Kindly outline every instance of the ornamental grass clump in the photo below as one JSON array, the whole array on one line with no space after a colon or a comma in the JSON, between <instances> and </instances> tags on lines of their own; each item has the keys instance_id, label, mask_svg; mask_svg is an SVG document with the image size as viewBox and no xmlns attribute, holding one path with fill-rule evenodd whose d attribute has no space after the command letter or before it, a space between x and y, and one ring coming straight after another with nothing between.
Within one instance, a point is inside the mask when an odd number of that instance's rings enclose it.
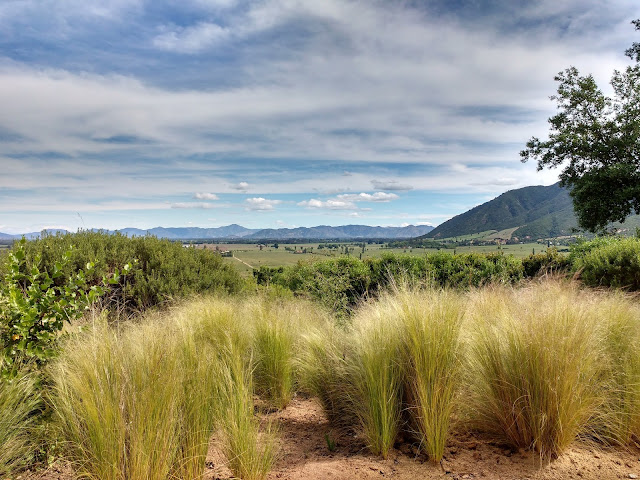
<instances>
[{"instance_id":1,"label":"ornamental grass clump","mask_svg":"<svg viewBox=\"0 0 640 480\"><path fill-rule=\"evenodd\" d=\"M333 425L337 428L345 430L350 429L358 422L351 407L350 385L346 360L347 350L346 331L331 321L325 323L309 329L301 336L301 344L297 361L297 369L301 391L309 395L318 398L326 414Z\"/></svg>"},{"instance_id":2,"label":"ornamental grass clump","mask_svg":"<svg viewBox=\"0 0 640 480\"><path fill-rule=\"evenodd\" d=\"M514 447L532 449L547 458L555 457L564 451L579 434L585 434L603 401L603 367L605 360L602 329L590 311L590 302L575 288L559 282L545 282L520 290L501 288L485 289L476 293L469 311L472 321L473 336L470 340L470 353L467 368L469 389L468 404L472 410L471 421L479 429L496 434L505 439Z\"/></svg>"},{"instance_id":3,"label":"ornamental grass clump","mask_svg":"<svg viewBox=\"0 0 640 480\"><path fill-rule=\"evenodd\" d=\"M435 462L441 461L449 431L455 397L461 382L460 333L464 311L463 297L459 294L447 291L426 289L428 290L402 290L384 294L377 300L361 307L354 318L352 328L344 337L345 374L340 380L344 383L339 390L338 400L347 396L346 407L351 410L361 426L368 446L373 453L386 457L401 430L420 441L420 448Z\"/></svg>"},{"instance_id":4,"label":"ornamental grass clump","mask_svg":"<svg viewBox=\"0 0 640 480\"><path fill-rule=\"evenodd\" d=\"M596 319L603 327L603 335L606 357L605 368L605 394L604 401L593 423L593 434L603 443L617 445L628 445L640 437L640 311L635 301L620 292L596 294L591 309Z\"/></svg>"},{"instance_id":5,"label":"ornamental grass clump","mask_svg":"<svg viewBox=\"0 0 640 480\"><path fill-rule=\"evenodd\" d=\"M100 324L85 334L66 342L64 351L50 369L53 382L52 400L65 454L73 463L77 472L90 479L113 480L123 480L127 476L126 452L127 418L124 410L126 385L123 354L117 333Z\"/></svg>"},{"instance_id":6,"label":"ornamental grass clump","mask_svg":"<svg viewBox=\"0 0 640 480\"><path fill-rule=\"evenodd\" d=\"M230 469L234 475L242 479L253 480L265 478L275 459L275 433L269 424L265 429L261 429L260 424L254 413L253 395L254 391L253 379L252 318L246 315L246 306L239 301L212 298L193 302L188 308L188 317L198 320L198 337L204 340L214 349L215 362L215 379L216 403L214 412L216 428L215 432Z\"/></svg>"},{"instance_id":7,"label":"ornamental grass clump","mask_svg":"<svg viewBox=\"0 0 640 480\"><path fill-rule=\"evenodd\" d=\"M103 325L96 326L86 334L75 338L68 342L63 353L52 367L51 374L54 384L52 399L66 452L83 477L98 479L165 479L173 469L179 445L181 395L183 394L180 358L169 333L159 325L145 324L129 328L120 334Z\"/></svg>"},{"instance_id":8,"label":"ornamental grass clump","mask_svg":"<svg viewBox=\"0 0 640 480\"><path fill-rule=\"evenodd\" d=\"M264 479L269 471L275 459L275 435L271 425L267 426L266 430L262 431L254 412L252 376L250 366L243 358L243 352L238 350L230 341L223 349L218 379L219 383L220 399L218 407L218 430L220 434L221 446L228 462L228 466L234 475L244 480L255 480Z\"/></svg>"},{"instance_id":9,"label":"ornamental grass clump","mask_svg":"<svg viewBox=\"0 0 640 480\"><path fill-rule=\"evenodd\" d=\"M271 408L282 409L288 405L296 389L295 368L295 361L298 351L300 333L302 329L302 322L310 325L317 324L318 310L308 303L295 300L284 301L277 299L270 299L263 297L256 297L245 306L247 317L251 318L253 326L253 347L254 351L253 366L253 378L255 391Z\"/></svg>"},{"instance_id":10,"label":"ornamental grass clump","mask_svg":"<svg viewBox=\"0 0 640 480\"><path fill-rule=\"evenodd\" d=\"M205 469L205 465L210 439L214 431L216 418L215 412L218 400L219 369L216 349L210 343L201 341L200 324L196 321L191 321L178 317L177 321L178 325L179 351L181 366L184 372L182 384L181 401L179 406L180 426L178 434L179 444L176 460L174 464L174 477L182 479L201 479Z\"/></svg>"},{"instance_id":11,"label":"ornamental grass clump","mask_svg":"<svg viewBox=\"0 0 640 480\"><path fill-rule=\"evenodd\" d=\"M103 322L97 322L83 334L75 335L66 342L63 351L50 368L53 385L52 401L65 452L74 464L79 474L87 478L112 480L197 479L204 474L207 451L212 434L217 433L233 473L240 478L264 478L273 460L274 444L273 435L263 434L254 415L250 339L239 320L240 304L229 300L194 300L163 315L150 315L135 324L111 328Z\"/></svg>"},{"instance_id":12,"label":"ornamental grass clump","mask_svg":"<svg viewBox=\"0 0 640 480\"><path fill-rule=\"evenodd\" d=\"M368 448L375 454L386 458L395 441L400 426L402 379L400 324L396 315L386 315L385 309L377 305L371 305L360 310L354 320L354 325L349 337L350 350L347 359L347 368L349 384L344 386L351 397L351 405L362 427Z\"/></svg>"},{"instance_id":13,"label":"ornamental grass clump","mask_svg":"<svg viewBox=\"0 0 640 480\"><path fill-rule=\"evenodd\" d=\"M420 442L420 447L428 456L432 462L439 462L442 458L449 433L455 397L460 387L461 379L461 348L460 335L465 303L461 295L447 290L431 290L424 292L399 292L394 301L402 322L403 328L402 342L403 350L404 388L406 403L406 411L410 424Z\"/></svg>"},{"instance_id":14,"label":"ornamental grass clump","mask_svg":"<svg viewBox=\"0 0 640 480\"><path fill-rule=\"evenodd\" d=\"M19 371L11 380L5 379L0 381L0 476L4 478L27 466L33 458L35 448L32 431L39 418L38 412L42 409L42 400L37 386L38 380L34 372Z\"/></svg>"}]
</instances>

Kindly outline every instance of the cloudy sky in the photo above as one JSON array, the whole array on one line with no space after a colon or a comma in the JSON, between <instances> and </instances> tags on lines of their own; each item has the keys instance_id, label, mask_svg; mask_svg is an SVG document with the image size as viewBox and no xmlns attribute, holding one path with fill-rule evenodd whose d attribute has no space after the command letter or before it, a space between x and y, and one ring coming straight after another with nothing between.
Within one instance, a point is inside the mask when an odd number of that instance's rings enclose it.
<instances>
[{"instance_id":1,"label":"cloudy sky","mask_svg":"<svg viewBox=\"0 0 640 480\"><path fill-rule=\"evenodd\" d=\"M0 232L17 233L56 227L71 229L173 226L213 227L235 223L254 228L349 224L394 225L441 222L509 189L556 182L558 171L536 172L534 164L520 164L518 153L531 135L544 137L548 131L546 119L553 113L554 74L573 64L605 87L613 70L628 64L622 52L638 37L629 21L640 16L638 0L353 0L0 0Z\"/></svg>"}]
</instances>

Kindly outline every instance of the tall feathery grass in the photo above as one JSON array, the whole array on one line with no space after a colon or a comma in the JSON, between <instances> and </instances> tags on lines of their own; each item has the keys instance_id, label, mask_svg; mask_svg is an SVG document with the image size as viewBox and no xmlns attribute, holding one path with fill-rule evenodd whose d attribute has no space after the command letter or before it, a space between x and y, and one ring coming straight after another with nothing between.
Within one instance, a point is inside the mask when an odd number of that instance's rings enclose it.
<instances>
[{"instance_id":1,"label":"tall feathery grass","mask_svg":"<svg viewBox=\"0 0 640 480\"><path fill-rule=\"evenodd\" d=\"M38 419L38 412L42 407L42 400L37 387L37 378L34 374L24 371L11 380L0 380L0 476L4 477L29 464L33 457L34 445L33 428Z\"/></svg>"},{"instance_id":2,"label":"tall feathery grass","mask_svg":"<svg viewBox=\"0 0 640 480\"><path fill-rule=\"evenodd\" d=\"M67 344L64 353L51 369L54 386L52 399L67 453L81 475L95 479L165 479L170 473L177 455L181 382L179 355L167 331L150 324L128 328L125 334L119 334L102 325L95 326L88 334L75 338Z\"/></svg>"},{"instance_id":3,"label":"tall feathery grass","mask_svg":"<svg viewBox=\"0 0 640 480\"><path fill-rule=\"evenodd\" d=\"M362 305L354 316L352 326L344 330L338 327L330 327L308 334L302 352L302 375L309 390L319 397L330 418L335 419L347 426L360 425L368 448L375 454L387 457L401 431L417 436L423 449L435 463L441 459L449 432L450 422L456 393L460 387L460 331L464 310L461 294L435 290L402 290L395 293L383 294L378 300ZM403 411L408 418L408 422L403 422Z\"/></svg>"},{"instance_id":4,"label":"tall feathery grass","mask_svg":"<svg viewBox=\"0 0 640 480\"><path fill-rule=\"evenodd\" d=\"M181 407L184 396L183 384L184 372L180 356L179 345L170 329L162 329L152 323L146 323L130 330L126 336L121 337L127 391L123 399L127 422L127 478L134 479L138 478L159 479L166 478L171 472L179 450Z\"/></svg>"},{"instance_id":5,"label":"tall feathery grass","mask_svg":"<svg viewBox=\"0 0 640 480\"><path fill-rule=\"evenodd\" d=\"M216 415L216 405L219 400L219 369L216 349L211 343L202 341L202 327L200 323L184 316L178 316L177 321L178 325L179 351L181 366L183 370L181 400L178 410L180 416L179 445L173 476L183 479L201 479L205 468L210 439L215 429Z\"/></svg>"},{"instance_id":6,"label":"tall feathery grass","mask_svg":"<svg viewBox=\"0 0 640 480\"><path fill-rule=\"evenodd\" d=\"M250 480L265 478L276 457L276 427L260 423L253 406L256 393L273 408L285 408L299 389L318 398L334 426L359 430L373 454L387 457L398 437L413 437L433 462L441 461L454 417L470 427L500 436L515 447L531 449L548 458L560 455L577 436L623 446L640 437L640 310L635 299L621 293L586 291L566 282L547 280L521 288L487 287L467 293L435 289L396 289L358 307L350 324L339 324L309 303L265 297L193 299L163 314L152 315L114 328L98 320L83 333L72 333L49 370L53 384L51 398L65 453L83 478L107 480L202 479L210 439L216 439L234 476ZM23 425L22 429L0 429L0 471L12 468L29 455L25 433L40 402L29 376L0 386L0 425Z\"/></svg>"},{"instance_id":7,"label":"tall feathery grass","mask_svg":"<svg viewBox=\"0 0 640 480\"><path fill-rule=\"evenodd\" d=\"M256 298L248 307L254 326L253 338L254 346L254 362L253 375L255 390L270 406L279 409L285 408L289 404L295 390L294 365L296 353L299 322L299 315L306 313L296 309L297 302L288 301L284 303L263 298Z\"/></svg>"},{"instance_id":8,"label":"tall feathery grass","mask_svg":"<svg viewBox=\"0 0 640 480\"><path fill-rule=\"evenodd\" d=\"M117 333L102 325L97 325L81 337L75 337L66 344L64 355L52 365L51 374L54 385L51 396L66 456L71 460L79 474L89 479L120 480L127 478L126 443L128 421L125 411L125 392L127 388L125 376L125 365Z\"/></svg>"},{"instance_id":9,"label":"tall feathery grass","mask_svg":"<svg viewBox=\"0 0 640 480\"><path fill-rule=\"evenodd\" d=\"M473 336L470 343L471 353L468 366L469 405L474 409L472 420L477 428L503 436L515 447L533 449L543 457L554 457L564 451L577 435L584 432L602 404L602 379L604 356L601 328L590 313L590 304L576 289L557 282L547 282L526 289L514 290L503 288L485 289L477 293L469 313L473 318Z\"/></svg>"},{"instance_id":10,"label":"tall feathery grass","mask_svg":"<svg viewBox=\"0 0 640 480\"><path fill-rule=\"evenodd\" d=\"M362 426L368 447L375 454L386 458L395 441L400 425L402 381L402 366L400 362L400 354L401 340L398 334L401 328L397 316L385 314L383 310L374 306L361 310L354 320L354 327L348 340L351 346L347 359L348 380L350 384L342 385L352 397L352 407Z\"/></svg>"},{"instance_id":11,"label":"tall feathery grass","mask_svg":"<svg viewBox=\"0 0 640 480\"><path fill-rule=\"evenodd\" d=\"M593 422L592 433L603 443L617 445L628 445L635 439L640 439L640 311L636 301L620 292L615 293L599 294L592 300L591 313L602 326L606 359L604 375L604 400Z\"/></svg>"},{"instance_id":12,"label":"tall feathery grass","mask_svg":"<svg viewBox=\"0 0 640 480\"><path fill-rule=\"evenodd\" d=\"M222 355L225 357L221 366L220 387L222 393L219 408L220 429L222 440L222 449L227 459L229 467L233 474L243 479L249 480L265 478L271 467L275 458L275 440L270 424L265 431L261 432L259 422L254 413L252 379L249 364L242 359L242 352L238 351L230 344Z\"/></svg>"},{"instance_id":13,"label":"tall feathery grass","mask_svg":"<svg viewBox=\"0 0 640 480\"><path fill-rule=\"evenodd\" d=\"M431 461L438 462L442 459L449 433L455 397L460 387L461 379L461 350L460 333L464 312L465 303L460 294L449 291L432 290L422 293L399 292L395 301L403 322L403 362L405 374L405 394L409 419L419 438L421 447L427 454Z\"/></svg>"},{"instance_id":14,"label":"tall feathery grass","mask_svg":"<svg viewBox=\"0 0 640 480\"><path fill-rule=\"evenodd\" d=\"M347 341L344 328L328 321L307 330L301 337L301 345L297 362L297 368L301 391L318 399L333 426L341 430L350 430L357 424L358 420L351 407L352 396L349 389L344 387L349 386L349 376L347 360Z\"/></svg>"},{"instance_id":15,"label":"tall feathery grass","mask_svg":"<svg viewBox=\"0 0 640 480\"><path fill-rule=\"evenodd\" d=\"M262 431L258 420L254 415L252 367L253 363L252 336L253 317L246 314L246 305L228 300L208 299L196 304L195 308L191 307L190 312L199 318L201 333L215 348L217 360L217 403L215 408L217 429L220 437L221 448L227 459L228 466L234 475L240 478L249 480L265 478L275 459L275 436L270 426Z\"/></svg>"},{"instance_id":16,"label":"tall feathery grass","mask_svg":"<svg viewBox=\"0 0 640 480\"><path fill-rule=\"evenodd\" d=\"M54 387L52 400L65 450L81 475L87 478L113 480L191 479L202 478L211 434L217 435L233 474L240 478L263 479L275 459L275 438L272 427L262 428L254 413L253 397L254 391L254 320L245 302L228 299L195 299L163 316L156 315L116 330L99 321L86 333L74 336L65 344L64 351L50 369ZM291 363L293 353L287 351L287 362Z\"/></svg>"}]
</instances>

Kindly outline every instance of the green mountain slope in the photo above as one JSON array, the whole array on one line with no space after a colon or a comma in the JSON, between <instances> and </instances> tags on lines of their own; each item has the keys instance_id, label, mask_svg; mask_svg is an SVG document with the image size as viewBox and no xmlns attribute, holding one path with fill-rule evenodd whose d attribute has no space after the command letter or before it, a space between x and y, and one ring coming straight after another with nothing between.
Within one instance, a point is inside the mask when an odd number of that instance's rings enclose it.
<instances>
[{"instance_id":1,"label":"green mountain slope","mask_svg":"<svg viewBox=\"0 0 640 480\"><path fill-rule=\"evenodd\" d=\"M549 186L533 186L509 191L490 201L476 207L443 223L428 234L428 238L446 238L471 234L489 230L503 230L518 227L512 234L516 237L552 237L570 234L578 226L573 210L572 201L566 189L562 188L557 184Z\"/></svg>"},{"instance_id":2,"label":"green mountain slope","mask_svg":"<svg viewBox=\"0 0 640 480\"><path fill-rule=\"evenodd\" d=\"M490 201L476 207L441 224L422 238L430 238L439 239L464 236L490 231L500 231L513 229L510 234L521 239L533 239L555 237L572 234L578 230L578 224L574 213L572 200L567 189L561 187L557 183L550 186L532 186L509 191ZM622 224L616 223L611 226L621 229L623 233L633 233L636 226L640 225L640 216L632 215Z\"/></svg>"}]
</instances>

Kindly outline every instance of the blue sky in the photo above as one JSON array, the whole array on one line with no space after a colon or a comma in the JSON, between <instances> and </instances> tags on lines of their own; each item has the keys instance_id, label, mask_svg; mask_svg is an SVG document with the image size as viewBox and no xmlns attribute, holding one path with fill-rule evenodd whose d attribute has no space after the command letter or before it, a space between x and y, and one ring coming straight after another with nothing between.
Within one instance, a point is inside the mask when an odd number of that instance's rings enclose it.
<instances>
[{"instance_id":1,"label":"blue sky","mask_svg":"<svg viewBox=\"0 0 640 480\"><path fill-rule=\"evenodd\" d=\"M605 88L613 70L627 65L623 52L637 37L629 21L640 16L638 0L455 0L393 1L305 0L1 0L0 11L0 232L18 233L48 228L213 227L235 223L254 228L349 224L392 225L427 223L434 225L515 187L555 183L558 171L536 172L534 164L520 164L518 152L532 135L545 137L554 106L548 97L555 92L554 74L571 65L593 75Z\"/></svg>"}]
</instances>

